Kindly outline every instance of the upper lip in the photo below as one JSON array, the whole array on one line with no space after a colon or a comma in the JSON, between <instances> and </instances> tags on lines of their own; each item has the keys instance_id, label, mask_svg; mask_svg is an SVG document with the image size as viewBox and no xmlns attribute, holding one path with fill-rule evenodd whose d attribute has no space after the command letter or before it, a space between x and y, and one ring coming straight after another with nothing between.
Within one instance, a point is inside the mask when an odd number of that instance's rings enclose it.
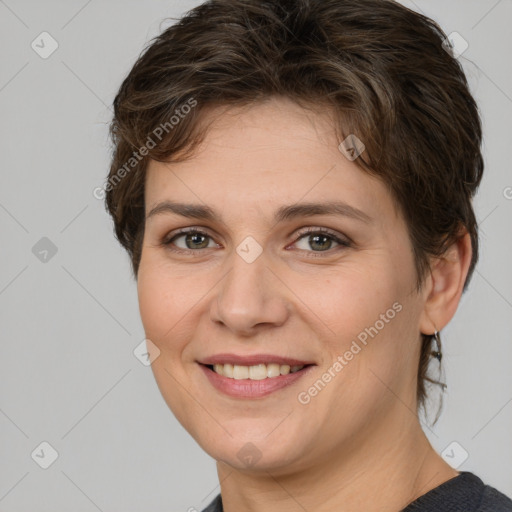
<instances>
[{"instance_id":1,"label":"upper lip","mask_svg":"<svg viewBox=\"0 0 512 512\"><path fill-rule=\"evenodd\" d=\"M236 354L217 354L206 357L198 362L203 365L226 364L245 366L251 366L261 364L269 364L273 363L277 364L295 366L316 364L313 362L304 360L300 360L281 356L269 354L238 355Z\"/></svg>"}]
</instances>

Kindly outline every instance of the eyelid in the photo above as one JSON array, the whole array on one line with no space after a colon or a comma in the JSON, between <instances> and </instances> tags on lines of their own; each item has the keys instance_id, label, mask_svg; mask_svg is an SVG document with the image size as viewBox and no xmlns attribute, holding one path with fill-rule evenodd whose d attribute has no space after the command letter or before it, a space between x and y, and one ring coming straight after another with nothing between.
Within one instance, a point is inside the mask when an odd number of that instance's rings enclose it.
<instances>
[{"instance_id":1,"label":"eyelid","mask_svg":"<svg viewBox=\"0 0 512 512\"><path fill-rule=\"evenodd\" d=\"M294 242L298 241L301 238L308 234L313 233L320 233L329 235L341 243L349 245L353 244L352 240L347 236L343 234L329 228L322 227L316 226L308 226L303 229L296 232Z\"/></svg>"},{"instance_id":2,"label":"eyelid","mask_svg":"<svg viewBox=\"0 0 512 512\"><path fill-rule=\"evenodd\" d=\"M211 238L215 238L208 232L207 228L195 226L190 226L188 227L182 228L174 230L167 234L163 238L163 242L168 242L174 238L187 233L192 232L210 236Z\"/></svg>"}]
</instances>

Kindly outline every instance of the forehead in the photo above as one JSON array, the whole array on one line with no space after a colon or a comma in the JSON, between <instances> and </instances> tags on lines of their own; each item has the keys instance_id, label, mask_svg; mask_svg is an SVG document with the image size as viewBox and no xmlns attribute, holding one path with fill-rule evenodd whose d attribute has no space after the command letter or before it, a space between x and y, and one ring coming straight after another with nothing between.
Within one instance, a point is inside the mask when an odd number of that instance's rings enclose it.
<instances>
[{"instance_id":1,"label":"forehead","mask_svg":"<svg viewBox=\"0 0 512 512\"><path fill-rule=\"evenodd\" d=\"M331 116L324 111L306 110L290 100L278 98L248 107L210 110L201 121L208 126L204 140L187 160L169 163L150 161L147 170L145 191L146 215L159 203L168 200L213 206L217 211L229 208L235 211L263 210L297 202L322 203L342 202L371 216L378 218L394 205L387 189L381 181L362 170L339 150L339 143Z\"/></svg>"}]
</instances>

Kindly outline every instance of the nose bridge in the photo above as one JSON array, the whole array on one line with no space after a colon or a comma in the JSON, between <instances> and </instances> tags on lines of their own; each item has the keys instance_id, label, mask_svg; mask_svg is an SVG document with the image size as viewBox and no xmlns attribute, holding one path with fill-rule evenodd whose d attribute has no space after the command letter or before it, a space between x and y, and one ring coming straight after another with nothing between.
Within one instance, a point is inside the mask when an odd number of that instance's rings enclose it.
<instances>
[{"instance_id":1,"label":"nose bridge","mask_svg":"<svg viewBox=\"0 0 512 512\"><path fill-rule=\"evenodd\" d=\"M229 260L230 270L219 285L217 296L212 306L211 319L222 323L232 331L249 333L259 324L271 324L280 325L285 321L288 313L285 298L280 292L277 281L268 267L269 263L264 252L260 252L254 259L255 246L251 246L252 241L244 241L232 253Z\"/></svg>"}]
</instances>

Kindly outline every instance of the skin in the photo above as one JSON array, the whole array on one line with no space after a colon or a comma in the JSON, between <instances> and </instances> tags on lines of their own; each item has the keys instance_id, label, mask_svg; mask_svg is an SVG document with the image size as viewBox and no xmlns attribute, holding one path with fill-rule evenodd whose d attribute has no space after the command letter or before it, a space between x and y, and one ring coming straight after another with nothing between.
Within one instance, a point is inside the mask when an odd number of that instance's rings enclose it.
<instances>
[{"instance_id":1,"label":"skin","mask_svg":"<svg viewBox=\"0 0 512 512\"><path fill-rule=\"evenodd\" d=\"M400 509L427 491L458 475L433 449L421 428L416 412L416 378L421 334L442 330L456 312L471 257L471 245L467 233L443 257L432 261L432 271L418 294L412 249L405 222L383 182L363 172L340 152L328 113L304 109L286 98L274 98L250 107L212 110L205 119L212 123L203 142L190 160L175 163L149 162L145 188L146 215L163 200L209 205L224 222L191 219L169 212L147 217L138 280L140 312L146 335L161 351L151 366L163 398L183 426L216 461L225 511L395 511ZM317 363L311 374L263 399L228 398L211 386L196 361L218 353L254 354L267 352ZM403 307L307 405L298 401L298 393L305 391L347 351L360 332L371 326L397 302ZM275 222L272 215L278 207L300 202L321 202L342 200L372 217L369 223L345 216L318 215ZM353 243L347 247L301 233L305 227L327 228ZM264 251L250 264L235 251L247 236L252 236ZM186 235L174 240L174 246L164 245L179 229L196 227L210 236L186 243ZM249 441L260 458L253 466L236 455Z\"/></svg>"}]
</instances>

